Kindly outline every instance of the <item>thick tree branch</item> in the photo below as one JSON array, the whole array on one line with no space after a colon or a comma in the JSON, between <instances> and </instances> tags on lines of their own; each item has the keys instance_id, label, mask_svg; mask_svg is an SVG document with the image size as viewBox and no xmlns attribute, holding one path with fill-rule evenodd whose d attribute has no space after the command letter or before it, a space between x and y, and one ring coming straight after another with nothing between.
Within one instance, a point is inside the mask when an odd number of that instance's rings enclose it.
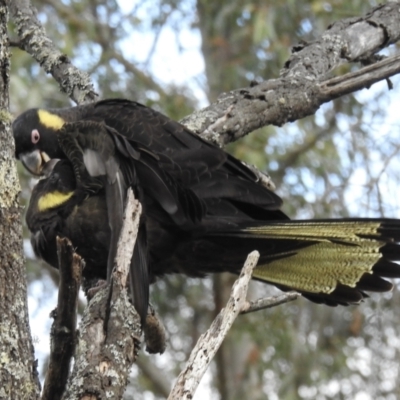
<instances>
[{"instance_id":1,"label":"thick tree branch","mask_svg":"<svg viewBox=\"0 0 400 400\"><path fill-rule=\"evenodd\" d=\"M81 257L74 253L73 247L70 240L57 238L57 247L60 275L60 279L57 308L52 313L54 320L51 331L51 342L52 340L50 359L43 390L42 396L42 400L57 400L61 398L66 386L75 345L76 327L78 298L82 272L83 264Z\"/></svg>"},{"instance_id":2,"label":"thick tree branch","mask_svg":"<svg viewBox=\"0 0 400 400\"><path fill-rule=\"evenodd\" d=\"M129 189L127 205L124 216L124 222L118 246L115 269L113 273L111 287L99 291L90 302L82 318L75 357L75 366L66 392L63 399L71 399L92 398L91 396L96 393L96 398L110 398L117 399L121 398L126 386L130 369L137 355L141 331L140 320L129 299L126 287L130 263L137 235L141 210L141 204L133 198L133 192Z\"/></svg>"},{"instance_id":3,"label":"thick tree branch","mask_svg":"<svg viewBox=\"0 0 400 400\"><path fill-rule=\"evenodd\" d=\"M315 41L304 46L294 48L292 55L285 65L280 74L281 77L299 78L311 80L323 80L329 72L338 66L346 63L370 59L372 55L391 44L396 43L400 38L400 28L399 24L400 14L397 1L390 1L372 9L363 17L347 18L334 23Z\"/></svg>"},{"instance_id":4,"label":"thick tree branch","mask_svg":"<svg viewBox=\"0 0 400 400\"><path fill-rule=\"evenodd\" d=\"M305 46L295 48L294 53L285 65L278 79L271 79L253 87L235 90L222 94L216 102L202 110L195 112L181 121L186 126L206 139L221 145L234 141L256 129L269 124L280 126L312 114L324 103L340 96L369 86L373 83L390 77L398 72L397 66L386 67L385 71L361 81L353 80L350 86L338 86L335 91L328 92L323 84L327 79L328 74L335 68L345 63L366 59L388 45L397 42L400 37L400 10L397 2L388 2L387 4L376 7L363 17L346 19L335 23L315 41ZM369 71L368 67L362 73Z\"/></svg>"},{"instance_id":5,"label":"thick tree branch","mask_svg":"<svg viewBox=\"0 0 400 400\"><path fill-rule=\"evenodd\" d=\"M321 97L325 95L327 100L328 101L356 91L364 88L368 88L375 83L388 78L400 72L400 55L395 55L353 72L321 82L320 90Z\"/></svg>"},{"instance_id":6,"label":"thick tree branch","mask_svg":"<svg viewBox=\"0 0 400 400\"><path fill-rule=\"evenodd\" d=\"M71 62L66 55L60 52L46 34L45 30L36 16L36 9L31 5L29 0L12 0L8 2L12 19L16 25L20 41L19 45L36 59L47 73L51 73L60 86L61 90L67 94L72 100L79 104L95 101L97 96L89 76L85 73L77 69Z\"/></svg>"},{"instance_id":7,"label":"thick tree branch","mask_svg":"<svg viewBox=\"0 0 400 400\"><path fill-rule=\"evenodd\" d=\"M243 308L246 303L246 298L248 286L252 276L252 272L258 261L260 255L256 250L249 254L239 277L234 284L226 307L220 312L211 325L207 332L200 337L184 369L179 376L167 400L180 399L192 399L200 381L212 359L221 345L232 324Z\"/></svg>"}]
</instances>

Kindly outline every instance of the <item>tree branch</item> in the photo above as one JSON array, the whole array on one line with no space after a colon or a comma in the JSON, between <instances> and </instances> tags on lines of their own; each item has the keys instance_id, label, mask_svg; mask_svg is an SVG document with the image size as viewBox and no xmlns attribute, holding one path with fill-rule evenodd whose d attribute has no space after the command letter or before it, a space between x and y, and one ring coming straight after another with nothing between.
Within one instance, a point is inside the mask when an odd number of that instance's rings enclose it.
<instances>
[{"instance_id":1,"label":"tree branch","mask_svg":"<svg viewBox=\"0 0 400 400\"><path fill-rule=\"evenodd\" d=\"M13 21L16 25L20 41L19 46L34 57L48 74L49 72L58 83L62 91L66 93L72 100L79 104L95 101L97 96L89 76L85 73L77 69L71 62L66 55L60 52L46 34L45 30L36 16L37 12L35 8L30 4L29 0L13 0L8 2Z\"/></svg>"},{"instance_id":2,"label":"tree branch","mask_svg":"<svg viewBox=\"0 0 400 400\"><path fill-rule=\"evenodd\" d=\"M339 77L332 78L321 83L320 89L321 97L325 96L328 101L356 91L364 88L368 88L375 83L388 78L400 72L400 54L387 58L373 64L365 67L357 71L351 72Z\"/></svg>"},{"instance_id":3,"label":"tree branch","mask_svg":"<svg viewBox=\"0 0 400 400\"><path fill-rule=\"evenodd\" d=\"M369 86L373 83L390 77L399 72L394 59L390 69L387 65L379 74L362 81L352 80L352 84L347 86L337 86L335 91L328 92L323 83L328 82L327 75L335 68L345 63L353 62L368 58L390 44L397 42L400 38L400 15L397 2L389 2L373 9L363 17L345 19L337 22L331 26L315 41L304 46L298 46L281 71L280 78L265 81L255 86L224 93L215 103L184 118L181 122L190 129L199 134L205 139L222 146L243 136L256 129L269 124L279 126L315 113L322 104L341 96ZM359 71L360 75L371 70L367 68Z\"/></svg>"},{"instance_id":4,"label":"tree branch","mask_svg":"<svg viewBox=\"0 0 400 400\"><path fill-rule=\"evenodd\" d=\"M291 292L280 294L276 296L266 298L262 298L255 301L247 301L244 305L240 313L241 314L245 314L257 311L264 309L270 308L292 301L297 299L302 294L292 291Z\"/></svg>"},{"instance_id":5,"label":"tree branch","mask_svg":"<svg viewBox=\"0 0 400 400\"><path fill-rule=\"evenodd\" d=\"M210 363L223 341L234 321L241 311L246 303L246 297L249 283L251 279L252 272L258 261L260 255L256 250L249 254L239 277L234 284L226 307L220 312L211 325L207 332L201 335L196 345L192 351L191 355L184 369L180 374L167 400L180 399L192 399L200 381Z\"/></svg>"},{"instance_id":6,"label":"tree branch","mask_svg":"<svg viewBox=\"0 0 400 400\"><path fill-rule=\"evenodd\" d=\"M82 272L83 264L81 257L74 253L73 247L70 241L65 238L61 239L57 237L57 247L60 275L60 281L57 307L52 313L54 320L51 331L51 351L49 365L45 380L42 396L42 400L56 400L61 399L63 393L66 385L70 369L70 364L73 354L75 345L77 310L78 298Z\"/></svg>"},{"instance_id":7,"label":"tree branch","mask_svg":"<svg viewBox=\"0 0 400 400\"><path fill-rule=\"evenodd\" d=\"M93 298L86 309L82 319L75 357L75 364L68 387L63 399L91 398L94 392L98 398L110 398L117 399L121 398L126 386L130 369L137 355L141 330L140 320L129 299L126 289L128 272L135 242L137 235L141 210L141 205L133 196L132 190L129 188L127 204L124 215L124 221L118 246L115 269L113 273L111 286L99 291Z\"/></svg>"}]
</instances>

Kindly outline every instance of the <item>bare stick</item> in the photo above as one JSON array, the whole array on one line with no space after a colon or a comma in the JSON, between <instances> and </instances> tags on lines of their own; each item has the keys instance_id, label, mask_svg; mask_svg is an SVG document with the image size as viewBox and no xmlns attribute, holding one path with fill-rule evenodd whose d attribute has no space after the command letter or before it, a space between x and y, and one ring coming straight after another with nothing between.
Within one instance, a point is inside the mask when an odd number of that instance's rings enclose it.
<instances>
[{"instance_id":1,"label":"bare stick","mask_svg":"<svg viewBox=\"0 0 400 400\"><path fill-rule=\"evenodd\" d=\"M61 239L57 237L57 247L60 275L60 280L58 296L58 305L51 315L54 319L51 331L51 351L49 365L46 376L42 396L42 400L56 400L60 399L65 389L70 369L70 365L74 350L76 331L77 309L78 297L81 279L83 264L81 257L75 254L71 242L65 238Z\"/></svg>"},{"instance_id":2,"label":"bare stick","mask_svg":"<svg viewBox=\"0 0 400 400\"><path fill-rule=\"evenodd\" d=\"M125 209L123 226L119 242L116 259L117 265L112 276L112 288L110 297L108 288L99 291L90 302L82 318L75 357L75 365L64 399L73 399L94 398L92 393L96 393L96 398L104 398L121 399L126 387L130 369L137 355L141 330L140 318L131 304L126 288L128 271L138 230L139 220L141 212L141 206L129 188L127 205Z\"/></svg>"},{"instance_id":3,"label":"bare stick","mask_svg":"<svg viewBox=\"0 0 400 400\"><path fill-rule=\"evenodd\" d=\"M139 226L140 216L142 212L142 207L138 200L135 200L131 187L128 189L127 200L124 215L124 222L121 230L116 257L116 267L113 273L113 280L121 286L125 288L127 284L127 278L129 273L130 265L137 237Z\"/></svg>"},{"instance_id":4,"label":"bare stick","mask_svg":"<svg viewBox=\"0 0 400 400\"><path fill-rule=\"evenodd\" d=\"M207 332L201 335L184 369L179 376L167 400L182 399L192 399L200 381L210 363L223 341L230 328L246 302L246 298L249 282L251 280L252 272L258 261L259 255L258 251L253 251L248 257L239 277L234 284L226 307L220 312L211 325Z\"/></svg>"},{"instance_id":5,"label":"bare stick","mask_svg":"<svg viewBox=\"0 0 400 400\"><path fill-rule=\"evenodd\" d=\"M373 84L399 73L400 71L400 54L390 57L356 71L348 73L342 76L336 77L322 82L321 87L321 95L325 95L329 101L333 99L356 91L361 89L370 87Z\"/></svg>"},{"instance_id":6,"label":"bare stick","mask_svg":"<svg viewBox=\"0 0 400 400\"><path fill-rule=\"evenodd\" d=\"M246 301L240 313L241 314L245 314L257 311L264 309L270 308L292 301L296 299L302 295L297 292L291 291L292 292L285 293L275 296L266 298L262 298L255 301Z\"/></svg>"}]
</instances>

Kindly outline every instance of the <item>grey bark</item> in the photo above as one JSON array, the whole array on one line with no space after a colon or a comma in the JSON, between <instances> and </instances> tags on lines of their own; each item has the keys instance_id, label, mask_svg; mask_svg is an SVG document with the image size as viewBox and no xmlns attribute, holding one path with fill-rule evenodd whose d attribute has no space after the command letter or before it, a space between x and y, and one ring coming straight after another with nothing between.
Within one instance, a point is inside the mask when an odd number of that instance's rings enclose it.
<instances>
[{"instance_id":1,"label":"grey bark","mask_svg":"<svg viewBox=\"0 0 400 400\"><path fill-rule=\"evenodd\" d=\"M179 376L167 400L182 399L192 399L197 388L212 359L213 359L236 318L246 306L247 300L246 300L249 283L251 279L253 270L257 264L259 257L259 253L253 250L248 256L240 275L233 285L228 303L215 318L207 332L201 335L189 358L185 367Z\"/></svg>"},{"instance_id":2,"label":"grey bark","mask_svg":"<svg viewBox=\"0 0 400 400\"><path fill-rule=\"evenodd\" d=\"M36 9L31 5L29 0L13 0L8 1L11 15L13 21L16 25L20 41L19 46L30 54L42 67L46 72L51 74L60 86L61 90L67 94L70 98L78 104L80 104L94 101L97 96L90 78L88 74L77 69L71 62L66 54L62 54L48 37L43 27L37 17Z\"/></svg>"},{"instance_id":3,"label":"grey bark","mask_svg":"<svg viewBox=\"0 0 400 400\"><path fill-rule=\"evenodd\" d=\"M126 287L129 268L137 235L141 210L141 204L133 198L133 191L129 190L127 204L124 215L124 222L118 244L118 249L111 284L96 294L85 310L80 326L75 356L75 365L65 393L63 397L64 400L92 399L121 399L128 381L129 371L136 357L139 347L141 332L141 326L139 317L129 299Z\"/></svg>"},{"instance_id":4,"label":"grey bark","mask_svg":"<svg viewBox=\"0 0 400 400\"><path fill-rule=\"evenodd\" d=\"M282 304L295 300L302 295L301 294L293 291L281 294L276 296L265 298L261 298L254 301L247 301L242 308L241 314L245 314L265 309L275 307Z\"/></svg>"},{"instance_id":5,"label":"grey bark","mask_svg":"<svg viewBox=\"0 0 400 400\"><path fill-rule=\"evenodd\" d=\"M256 129L270 124L279 126L315 113L321 105L340 96L370 85L371 81L366 80L360 85L354 85L350 91L348 87L334 93L328 93L321 90L321 86L334 68L346 63L371 60L371 56L383 48L398 41L400 37L400 18L399 3L389 2L373 9L363 17L345 19L332 24L315 42L293 48L293 54L282 69L279 78L265 81L252 87L234 90L228 93L222 93L215 103L184 118L181 122L204 138L220 145L224 145L240 138ZM377 79L381 80L391 76L400 70L396 69Z\"/></svg>"},{"instance_id":6,"label":"grey bark","mask_svg":"<svg viewBox=\"0 0 400 400\"><path fill-rule=\"evenodd\" d=\"M9 400L20 399L33 400L38 398L40 388L28 318L26 282L23 253L21 221L21 209L18 198L20 189L14 157L14 145L10 126L11 118L9 111L9 64L10 60L7 31L8 13L6 2L1 0L0 6L0 148L0 294L0 398Z\"/></svg>"}]
</instances>

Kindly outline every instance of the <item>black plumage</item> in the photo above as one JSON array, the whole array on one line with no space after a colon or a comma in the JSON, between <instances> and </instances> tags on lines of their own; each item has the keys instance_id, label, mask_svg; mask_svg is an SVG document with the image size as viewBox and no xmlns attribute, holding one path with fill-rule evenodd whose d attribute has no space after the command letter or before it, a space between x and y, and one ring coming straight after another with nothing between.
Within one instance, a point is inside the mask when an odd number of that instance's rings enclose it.
<instances>
[{"instance_id":1,"label":"black plumage","mask_svg":"<svg viewBox=\"0 0 400 400\"><path fill-rule=\"evenodd\" d=\"M106 280L108 250L110 245L110 235L107 217L107 208L103 190L99 191L96 196L88 196L82 191L76 190L76 182L72 166L68 160L60 160L56 165L48 178L39 180L32 192L25 218L31 234L31 242L35 254L50 265L58 269L58 262L56 236L70 238L76 251L85 261L85 267L83 273L83 288L86 293L88 289L95 286L99 280Z\"/></svg>"},{"instance_id":2,"label":"black plumage","mask_svg":"<svg viewBox=\"0 0 400 400\"><path fill-rule=\"evenodd\" d=\"M131 101L116 99L66 109L50 110L30 109L17 118L13 125L17 156L31 172L39 175L45 172L50 159L61 158L70 160L73 166L77 192L89 196L82 202L82 195L69 198L60 208L69 207L73 200L88 221L93 219L86 202L96 199L106 204L107 215L109 234L108 268L99 267L103 276L105 268L110 273L121 223L125 195L128 187L132 187L143 206L143 216L139 232L139 251L144 257L131 268L135 283L135 303L142 317L147 309L148 283L156 276L171 272L182 272L189 275L200 276L210 272L239 271L248 252L257 249L261 251L260 265L255 272L255 277L275 284L283 289L294 288L308 295L312 300L333 305L357 302L364 296L363 290L387 290L379 276L400 276L398 266L390 261L400 259L397 243L389 251L385 243L400 241L400 222L396 220L292 221L280 210L282 201L277 195L258 183L255 175L239 161L214 145L204 141L180 124L147 107ZM32 213L32 218L40 218L40 214ZM72 215L59 217L68 221ZM82 223L74 220L73 226Z\"/></svg>"},{"instance_id":3,"label":"black plumage","mask_svg":"<svg viewBox=\"0 0 400 400\"><path fill-rule=\"evenodd\" d=\"M247 254L256 248L261 252L260 261L254 272L254 278L272 283L284 290L297 289L312 301L331 305L357 303L367 296L363 291L376 291L381 292L391 290L392 284L381 277L400 277L400 266L392 262L399 259L399 246L393 239L398 241L400 237L400 222L396 220L356 219L348 220L294 221L232 221L225 215L220 221L219 227L188 232L168 229L151 217L146 218L146 229L148 236L150 282L167 273L181 273L191 276L201 277L209 273L228 272L239 273ZM93 286L99 279L106 279L107 263L111 233L107 218L107 208L104 190L86 197L77 187L71 164L64 160L58 162L50 176L39 181L32 193L26 216L27 223L32 235L32 242L35 253L51 265L58 268L55 236L68 237L87 264L83 272L85 291ZM209 208L210 215L204 218L204 225L209 226L220 208ZM222 220L227 219L224 227Z\"/></svg>"},{"instance_id":4,"label":"black plumage","mask_svg":"<svg viewBox=\"0 0 400 400\"><path fill-rule=\"evenodd\" d=\"M147 259L147 238L145 218L150 217L160 225L186 232L208 229L206 225L197 223L203 221L209 207L229 208L225 213L238 219L247 219L249 214L257 213L259 218L268 219L287 218L280 210L281 199L272 192L256 183L256 176L240 162L220 149L202 140L180 124L147 107L131 101L118 99L101 101L97 103L59 110L32 109L22 114L12 123L16 146L16 155L29 171L37 175L43 175L50 159L67 158L72 162L78 187L88 193L95 193L103 187L95 177L106 176L104 187L111 233L107 276L110 276L122 222L122 216L127 188L131 186L144 207L144 214L139 231L138 245L134 250L134 258L138 260L131 272L133 276L135 305L144 321L147 310L149 281ZM212 229L219 223L217 218L212 224Z\"/></svg>"}]
</instances>

